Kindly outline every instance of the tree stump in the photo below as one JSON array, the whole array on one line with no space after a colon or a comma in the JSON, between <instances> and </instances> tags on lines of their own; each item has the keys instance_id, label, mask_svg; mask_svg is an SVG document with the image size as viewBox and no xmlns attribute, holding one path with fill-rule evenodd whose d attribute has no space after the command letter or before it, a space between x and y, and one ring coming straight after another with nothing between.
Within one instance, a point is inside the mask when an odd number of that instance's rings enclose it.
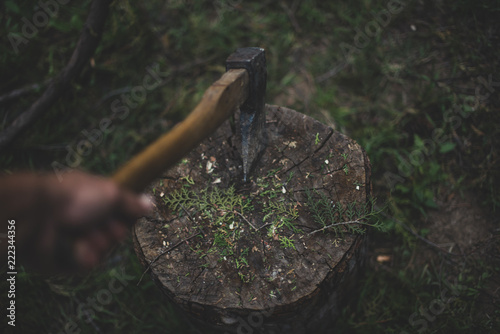
<instances>
[{"instance_id":1,"label":"tree stump","mask_svg":"<svg viewBox=\"0 0 500 334\"><path fill-rule=\"evenodd\" d=\"M208 327L222 333L317 333L330 332L363 260L366 241L363 234L354 233L361 225L352 223L369 215L369 198L371 190L369 161L364 151L355 141L307 116L283 107L266 106L267 147L252 173L249 182L244 183L238 130L228 121L177 165L151 186L150 191L157 203L153 216L141 219L135 226L134 241L137 254L155 282L168 298L205 332ZM332 223L348 223L338 225L326 228Z\"/></svg>"}]
</instances>

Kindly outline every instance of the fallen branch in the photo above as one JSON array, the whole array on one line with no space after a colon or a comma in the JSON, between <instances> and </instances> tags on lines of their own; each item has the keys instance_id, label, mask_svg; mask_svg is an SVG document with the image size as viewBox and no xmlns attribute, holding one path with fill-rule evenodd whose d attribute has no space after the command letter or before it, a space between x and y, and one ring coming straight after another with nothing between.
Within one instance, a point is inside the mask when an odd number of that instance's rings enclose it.
<instances>
[{"instance_id":1,"label":"fallen branch","mask_svg":"<svg viewBox=\"0 0 500 334\"><path fill-rule=\"evenodd\" d=\"M16 89L1 96L0 97L0 104L4 103L10 100L18 98L31 92L35 90L37 90L49 84L52 79L48 79L41 83L33 84L17 89Z\"/></svg>"},{"instance_id":2,"label":"fallen branch","mask_svg":"<svg viewBox=\"0 0 500 334\"><path fill-rule=\"evenodd\" d=\"M17 117L7 129L0 134L0 151L13 141L19 135L29 127L35 120L48 111L51 106L59 99L68 88L72 79L78 75L94 53L99 43L104 27L105 21L109 11L109 6L112 0L93 0L88 17L75 49L68 63L58 76L52 80L42 96L32 104L30 108Z\"/></svg>"}]
</instances>

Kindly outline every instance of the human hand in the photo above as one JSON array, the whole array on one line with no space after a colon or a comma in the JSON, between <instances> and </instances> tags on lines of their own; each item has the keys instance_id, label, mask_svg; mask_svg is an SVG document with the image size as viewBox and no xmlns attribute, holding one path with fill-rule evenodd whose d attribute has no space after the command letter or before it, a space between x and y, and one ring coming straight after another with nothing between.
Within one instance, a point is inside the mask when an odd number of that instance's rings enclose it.
<instances>
[{"instance_id":1,"label":"human hand","mask_svg":"<svg viewBox=\"0 0 500 334\"><path fill-rule=\"evenodd\" d=\"M98 264L113 245L125 239L129 228L137 218L146 214L152 209L152 203L144 196L139 196L119 188L112 180L80 172L72 172L64 175L63 181L59 182L55 176L47 175L21 174L8 177L0 182L0 204L2 219L5 211L9 215L3 220L16 219L18 246L21 261L25 261L27 265L46 272L82 270L89 269Z\"/></svg>"}]
</instances>

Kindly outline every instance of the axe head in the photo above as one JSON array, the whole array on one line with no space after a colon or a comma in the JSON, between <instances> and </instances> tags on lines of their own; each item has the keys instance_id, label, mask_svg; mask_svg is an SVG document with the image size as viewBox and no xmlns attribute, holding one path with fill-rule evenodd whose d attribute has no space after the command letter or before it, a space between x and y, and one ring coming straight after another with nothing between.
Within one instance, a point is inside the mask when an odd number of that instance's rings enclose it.
<instances>
[{"instance_id":1,"label":"axe head","mask_svg":"<svg viewBox=\"0 0 500 334\"><path fill-rule=\"evenodd\" d=\"M226 70L243 68L247 70L249 75L249 92L247 100L240 106L240 123L241 133L243 169L245 182L247 181L247 177L251 170L255 165L265 148L267 140L265 128L265 114L264 103L266 88L267 72L265 54L264 49L256 47L250 47L246 48L238 48L226 61Z\"/></svg>"}]
</instances>

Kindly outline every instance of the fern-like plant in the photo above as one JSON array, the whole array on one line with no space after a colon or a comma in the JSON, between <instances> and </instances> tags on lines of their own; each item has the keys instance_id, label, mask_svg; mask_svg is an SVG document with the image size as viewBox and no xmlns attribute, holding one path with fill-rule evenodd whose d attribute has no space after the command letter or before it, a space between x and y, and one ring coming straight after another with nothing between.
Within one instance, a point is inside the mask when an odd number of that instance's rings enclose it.
<instances>
[{"instance_id":1,"label":"fern-like plant","mask_svg":"<svg viewBox=\"0 0 500 334\"><path fill-rule=\"evenodd\" d=\"M322 226L308 234L331 231L337 236L342 237L344 233L362 234L366 232L366 227L369 226L382 230L383 226L380 221L372 221L374 217L383 210L375 210L376 198L371 198L365 203L359 204L355 201L345 205L339 202L334 203L330 198L323 193L316 191L306 190L307 205L312 216L315 222Z\"/></svg>"}]
</instances>

